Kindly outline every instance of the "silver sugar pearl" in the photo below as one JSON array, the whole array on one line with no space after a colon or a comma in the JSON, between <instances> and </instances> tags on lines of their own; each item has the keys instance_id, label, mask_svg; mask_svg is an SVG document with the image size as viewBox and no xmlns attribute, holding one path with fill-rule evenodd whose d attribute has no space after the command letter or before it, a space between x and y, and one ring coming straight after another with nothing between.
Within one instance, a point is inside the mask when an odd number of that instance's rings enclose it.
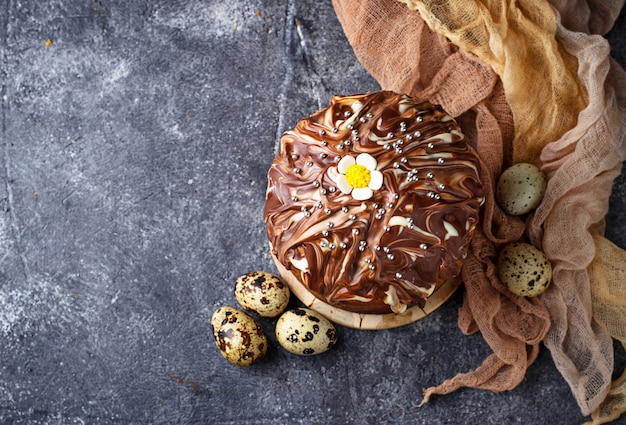
<instances>
[{"instance_id":1,"label":"silver sugar pearl","mask_svg":"<svg viewBox=\"0 0 626 425\"><path fill-rule=\"evenodd\" d=\"M305 217L309 217L311 216L311 212L307 210L307 211L304 212Z\"/></svg>"},{"instance_id":2,"label":"silver sugar pearl","mask_svg":"<svg viewBox=\"0 0 626 425\"><path fill-rule=\"evenodd\" d=\"M330 208L326 208L325 211L326 214L329 215L330 215L332 211L331 210Z\"/></svg>"},{"instance_id":3,"label":"silver sugar pearl","mask_svg":"<svg viewBox=\"0 0 626 425\"><path fill-rule=\"evenodd\" d=\"M336 192L336 188L332 186L328 189L330 192L330 193L334 193Z\"/></svg>"},{"instance_id":4,"label":"silver sugar pearl","mask_svg":"<svg viewBox=\"0 0 626 425\"><path fill-rule=\"evenodd\" d=\"M378 214L374 217L378 220L382 219L383 216L379 214Z\"/></svg>"},{"instance_id":5,"label":"silver sugar pearl","mask_svg":"<svg viewBox=\"0 0 626 425\"><path fill-rule=\"evenodd\" d=\"M395 167L393 168L400 168L401 164L397 162L394 162L393 166Z\"/></svg>"},{"instance_id":6,"label":"silver sugar pearl","mask_svg":"<svg viewBox=\"0 0 626 425\"><path fill-rule=\"evenodd\" d=\"M341 158L341 156L337 155L339 156L335 156L334 160L336 161L334 162L340 162Z\"/></svg>"},{"instance_id":7,"label":"silver sugar pearl","mask_svg":"<svg viewBox=\"0 0 626 425\"><path fill-rule=\"evenodd\" d=\"M324 140L325 141L321 141L322 146L327 146L328 144L328 142Z\"/></svg>"},{"instance_id":8,"label":"silver sugar pearl","mask_svg":"<svg viewBox=\"0 0 626 425\"><path fill-rule=\"evenodd\" d=\"M323 240L320 244L320 246L323 248L325 248L329 245L324 241Z\"/></svg>"},{"instance_id":9,"label":"silver sugar pearl","mask_svg":"<svg viewBox=\"0 0 626 425\"><path fill-rule=\"evenodd\" d=\"M435 198L433 199L440 200L440 198L441 198L439 194L435 194L434 197Z\"/></svg>"},{"instance_id":10,"label":"silver sugar pearl","mask_svg":"<svg viewBox=\"0 0 626 425\"><path fill-rule=\"evenodd\" d=\"M349 140L347 140L343 143L347 146L350 146L351 145L351 141ZM359 138L357 137L355 137L355 140L359 140Z\"/></svg>"},{"instance_id":11,"label":"silver sugar pearl","mask_svg":"<svg viewBox=\"0 0 626 425\"><path fill-rule=\"evenodd\" d=\"M432 143L428 143L427 147L430 149L433 149L434 148L434 144L431 142Z\"/></svg>"},{"instance_id":12,"label":"silver sugar pearl","mask_svg":"<svg viewBox=\"0 0 626 425\"><path fill-rule=\"evenodd\" d=\"M301 171L301 169L297 167L296 166L293 170L294 173L299 174Z\"/></svg>"},{"instance_id":13,"label":"silver sugar pearl","mask_svg":"<svg viewBox=\"0 0 626 425\"><path fill-rule=\"evenodd\" d=\"M355 216L357 215L350 215L349 218L350 220L355 221L357 217Z\"/></svg>"},{"instance_id":14,"label":"silver sugar pearl","mask_svg":"<svg viewBox=\"0 0 626 425\"><path fill-rule=\"evenodd\" d=\"M319 130L319 135L323 136L323 135L327 134L326 133L324 129L320 129L322 130Z\"/></svg>"},{"instance_id":15,"label":"silver sugar pearl","mask_svg":"<svg viewBox=\"0 0 626 425\"><path fill-rule=\"evenodd\" d=\"M297 202L298 201L298 197L294 195L294 196L291 197L291 199L293 202Z\"/></svg>"},{"instance_id":16,"label":"silver sugar pearl","mask_svg":"<svg viewBox=\"0 0 626 425\"><path fill-rule=\"evenodd\" d=\"M423 118L422 116L418 116L416 119L417 122L423 122Z\"/></svg>"},{"instance_id":17,"label":"silver sugar pearl","mask_svg":"<svg viewBox=\"0 0 626 425\"><path fill-rule=\"evenodd\" d=\"M348 207L345 206L341 208L341 211L345 213L347 213L349 211Z\"/></svg>"},{"instance_id":18,"label":"silver sugar pearl","mask_svg":"<svg viewBox=\"0 0 626 425\"><path fill-rule=\"evenodd\" d=\"M381 246L377 244L377 246L376 244L374 248L376 251L380 251L381 247Z\"/></svg>"},{"instance_id":19,"label":"silver sugar pearl","mask_svg":"<svg viewBox=\"0 0 626 425\"><path fill-rule=\"evenodd\" d=\"M327 226L328 228L332 228L334 225L333 223L329 221L328 223L327 221Z\"/></svg>"},{"instance_id":20,"label":"silver sugar pearl","mask_svg":"<svg viewBox=\"0 0 626 425\"><path fill-rule=\"evenodd\" d=\"M323 229L322 234L324 237L328 237L329 236L329 232L328 230L324 230Z\"/></svg>"},{"instance_id":21,"label":"silver sugar pearl","mask_svg":"<svg viewBox=\"0 0 626 425\"><path fill-rule=\"evenodd\" d=\"M333 127L332 130L333 133L337 133L338 132L338 128L337 127Z\"/></svg>"},{"instance_id":22,"label":"silver sugar pearl","mask_svg":"<svg viewBox=\"0 0 626 425\"><path fill-rule=\"evenodd\" d=\"M297 160L299 157L300 156L296 154L292 154L291 157L293 160Z\"/></svg>"},{"instance_id":23,"label":"silver sugar pearl","mask_svg":"<svg viewBox=\"0 0 626 425\"><path fill-rule=\"evenodd\" d=\"M316 208L321 209L323 206L321 202L320 202L316 204Z\"/></svg>"},{"instance_id":24,"label":"silver sugar pearl","mask_svg":"<svg viewBox=\"0 0 626 425\"><path fill-rule=\"evenodd\" d=\"M384 247L383 250L385 253L389 253L390 251L390 249L388 247Z\"/></svg>"},{"instance_id":25,"label":"silver sugar pearl","mask_svg":"<svg viewBox=\"0 0 626 425\"><path fill-rule=\"evenodd\" d=\"M352 124L348 124L347 127L347 128L351 130L355 128L354 127Z\"/></svg>"},{"instance_id":26,"label":"silver sugar pearl","mask_svg":"<svg viewBox=\"0 0 626 425\"><path fill-rule=\"evenodd\" d=\"M364 117L360 117L359 120L361 123L365 123L366 122L366 118Z\"/></svg>"},{"instance_id":27,"label":"silver sugar pearl","mask_svg":"<svg viewBox=\"0 0 626 425\"><path fill-rule=\"evenodd\" d=\"M351 116L351 112L347 110L344 112L344 116L346 117L350 117Z\"/></svg>"},{"instance_id":28,"label":"silver sugar pearl","mask_svg":"<svg viewBox=\"0 0 626 425\"><path fill-rule=\"evenodd\" d=\"M398 195L397 193L393 195L393 198L397 200L398 200L400 196L399 197L399 193Z\"/></svg>"},{"instance_id":29,"label":"silver sugar pearl","mask_svg":"<svg viewBox=\"0 0 626 425\"><path fill-rule=\"evenodd\" d=\"M421 132L417 131L414 133L414 137L418 138L421 137Z\"/></svg>"},{"instance_id":30,"label":"silver sugar pearl","mask_svg":"<svg viewBox=\"0 0 626 425\"><path fill-rule=\"evenodd\" d=\"M394 254L388 254L387 257L389 260L394 260L395 257Z\"/></svg>"},{"instance_id":31,"label":"silver sugar pearl","mask_svg":"<svg viewBox=\"0 0 626 425\"><path fill-rule=\"evenodd\" d=\"M328 155L326 153L322 153L321 152L320 157L323 159L327 158Z\"/></svg>"},{"instance_id":32,"label":"silver sugar pearl","mask_svg":"<svg viewBox=\"0 0 626 425\"><path fill-rule=\"evenodd\" d=\"M385 226L384 228L385 232L389 232L391 231L391 227L389 226Z\"/></svg>"},{"instance_id":33,"label":"silver sugar pearl","mask_svg":"<svg viewBox=\"0 0 626 425\"><path fill-rule=\"evenodd\" d=\"M371 259L369 258L367 258L363 261L365 261L365 263L369 264L371 263Z\"/></svg>"},{"instance_id":34,"label":"silver sugar pearl","mask_svg":"<svg viewBox=\"0 0 626 425\"><path fill-rule=\"evenodd\" d=\"M359 245L362 246L367 246L367 242L363 240L359 242Z\"/></svg>"},{"instance_id":35,"label":"silver sugar pearl","mask_svg":"<svg viewBox=\"0 0 626 425\"><path fill-rule=\"evenodd\" d=\"M368 113L366 114L367 118L372 118L373 116L373 114L372 113Z\"/></svg>"},{"instance_id":36,"label":"silver sugar pearl","mask_svg":"<svg viewBox=\"0 0 626 425\"><path fill-rule=\"evenodd\" d=\"M402 154L403 150L402 149L398 147L397 149L396 147L396 153L398 154Z\"/></svg>"},{"instance_id":37,"label":"silver sugar pearl","mask_svg":"<svg viewBox=\"0 0 626 425\"><path fill-rule=\"evenodd\" d=\"M407 163L408 162L408 158L404 157L401 159L402 164L403 163Z\"/></svg>"},{"instance_id":38,"label":"silver sugar pearl","mask_svg":"<svg viewBox=\"0 0 626 425\"><path fill-rule=\"evenodd\" d=\"M443 164L445 162L444 158L439 158L438 161L439 164Z\"/></svg>"},{"instance_id":39,"label":"silver sugar pearl","mask_svg":"<svg viewBox=\"0 0 626 425\"><path fill-rule=\"evenodd\" d=\"M359 235L360 232L359 229L353 229L352 232L353 235Z\"/></svg>"},{"instance_id":40,"label":"silver sugar pearl","mask_svg":"<svg viewBox=\"0 0 626 425\"><path fill-rule=\"evenodd\" d=\"M425 250L429 249L428 248L428 246L424 243L422 244L420 244L420 249Z\"/></svg>"},{"instance_id":41,"label":"silver sugar pearl","mask_svg":"<svg viewBox=\"0 0 626 425\"><path fill-rule=\"evenodd\" d=\"M388 143L384 145L385 149L390 150L393 148L392 144Z\"/></svg>"},{"instance_id":42,"label":"silver sugar pearl","mask_svg":"<svg viewBox=\"0 0 626 425\"><path fill-rule=\"evenodd\" d=\"M398 272L399 273L396 273L395 277L398 279L402 279L402 274Z\"/></svg>"},{"instance_id":43,"label":"silver sugar pearl","mask_svg":"<svg viewBox=\"0 0 626 425\"><path fill-rule=\"evenodd\" d=\"M357 129L353 129L352 132L352 134L356 136L357 134L358 136L358 131Z\"/></svg>"},{"instance_id":44,"label":"silver sugar pearl","mask_svg":"<svg viewBox=\"0 0 626 425\"><path fill-rule=\"evenodd\" d=\"M427 173L427 177L431 179L434 177L434 176L432 172L428 172L430 173Z\"/></svg>"},{"instance_id":45,"label":"silver sugar pearl","mask_svg":"<svg viewBox=\"0 0 626 425\"><path fill-rule=\"evenodd\" d=\"M369 267L370 270L375 270L375 266L372 264L370 264Z\"/></svg>"},{"instance_id":46,"label":"silver sugar pearl","mask_svg":"<svg viewBox=\"0 0 626 425\"><path fill-rule=\"evenodd\" d=\"M329 246L330 249L335 249L336 247L337 246L333 243L330 243Z\"/></svg>"},{"instance_id":47,"label":"silver sugar pearl","mask_svg":"<svg viewBox=\"0 0 626 425\"><path fill-rule=\"evenodd\" d=\"M314 181L313 184L314 187L316 188L320 187L320 182L318 181Z\"/></svg>"},{"instance_id":48,"label":"silver sugar pearl","mask_svg":"<svg viewBox=\"0 0 626 425\"><path fill-rule=\"evenodd\" d=\"M340 242L340 248L342 249L346 249L347 247L347 245L346 244L342 242L341 244Z\"/></svg>"},{"instance_id":49,"label":"silver sugar pearl","mask_svg":"<svg viewBox=\"0 0 626 425\"><path fill-rule=\"evenodd\" d=\"M385 205L389 208L393 208L393 203L389 202Z\"/></svg>"},{"instance_id":50,"label":"silver sugar pearl","mask_svg":"<svg viewBox=\"0 0 626 425\"><path fill-rule=\"evenodd\" d=\"M438 187L440 190L444 190L446 188L445 184L439 184Z\"/></svg>"},{"instance_id":51,"label":"silver sugar pearl","mask_svg":"<svg viewBox=\"0 0 626 425\"><path fill-rule=\"evenodd\" d=\"M357 249L360 249L358 250L362 252L365 251L366 248L363 246L361 246Z\"/></svg>"},{"instance_id":52,"label":"silver sugar pearl","mask_svg":"<svg viewBox=\"0 0 626 425\"><path fill-rule=\"evenodd\" d=\"M306 206L302 206L301 209L302 213L303 212L307 211L307 207Z\"/></svg>"},{"instance_id":53,"label":"silver sugar pearl","mask_svg":"<svg viewBox=\"0 0 626 425\"><path fill-rule=\"evenodd\" d=\"M322 195L326 195L327 193L327 189L323 188L324 189L320 189L322 190L320 191Z\"/></svg>"},{"instance_id":54,"label":"silver sugar pearl","mask_svg":"<svg viewBox=\"0 0 626 425\"><path fill-rule=\"evenodd\" d=\"M340 150L344 149L345 145L344 147L344 143L340 143L336 145L336 148Z\"/></svg>"},{"instance_id":55,"label":"silver sugar pearl","mask_svg":"<svg viewBox=\"0 0 626 425\"><path fill-rule=\"evenodd\" d=\"M395 135L391 132L390 131L387 135L388 138L393 138L394 136Z\"/></svg>"},{"instance_id":56,"label":"silver sugar pearl","mask_svg":"<svg viewBox=\"0 0 626 425\"><path fill-rule=\"evenodd\" d=\"M313 166L313 162L311 161L307 161L306 164L306 166L310 167Z\"/></svg>"}]
</instances>

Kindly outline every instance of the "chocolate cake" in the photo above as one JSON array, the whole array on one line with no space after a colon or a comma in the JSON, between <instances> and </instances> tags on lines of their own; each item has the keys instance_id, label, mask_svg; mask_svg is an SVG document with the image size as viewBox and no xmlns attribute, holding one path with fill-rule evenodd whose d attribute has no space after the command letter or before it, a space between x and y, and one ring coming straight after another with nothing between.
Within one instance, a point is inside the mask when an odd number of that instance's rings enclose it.
<instances>
[{"instance_id":1,"label":"chocolate cake","mask_svg":"<svg viewBox=\"0 0 626 425\"><path fill-rule=\"evenodd\" d=\"M333 97L329 106L298 122L295 128L283 134L278 152L269 171L267 193L264 215L272 253L288 273L323 302L349 312L369 314L402 313L412 306L423 307L428 298L445 282L458 276L477 222L480 208L484 199L479 174L479 161L455 120L439 107L426 101L387 91L358 95Z\"/></svg>"}]
</instances>

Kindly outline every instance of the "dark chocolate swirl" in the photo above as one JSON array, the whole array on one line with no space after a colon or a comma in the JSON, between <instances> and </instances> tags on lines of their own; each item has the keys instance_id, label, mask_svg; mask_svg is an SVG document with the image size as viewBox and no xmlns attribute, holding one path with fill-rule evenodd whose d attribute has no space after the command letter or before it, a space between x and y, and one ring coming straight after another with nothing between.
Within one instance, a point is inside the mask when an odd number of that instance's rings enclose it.
<instances>
[{"instance_id":1,"label":"dark chocolate swirl","mask_svg":"<svg viewBox=\"0 0 626 425\"><path fill-rule=\"evenodd\" d=\"M454 119L437 106L403 95L384 91L346 97L334 96L329 106L300 121L295 129L285 132L281 140L280 149L269 171L266 203L264 213L268 236L277 259L318 298L341 309L361 313L402 313L407 307L424 305L426 299L444 282L458 275L477 222L479 210L484 198L478 170L479 162ZM375 167L371 174L382 173L382 186L372 188L370 199L360 200L363 195L356 190L350 192L341 182L339 162L347 155L357 159L362 152L369 154L367 166L371 168L373 158Z\"/></svg>"}]
</instances>

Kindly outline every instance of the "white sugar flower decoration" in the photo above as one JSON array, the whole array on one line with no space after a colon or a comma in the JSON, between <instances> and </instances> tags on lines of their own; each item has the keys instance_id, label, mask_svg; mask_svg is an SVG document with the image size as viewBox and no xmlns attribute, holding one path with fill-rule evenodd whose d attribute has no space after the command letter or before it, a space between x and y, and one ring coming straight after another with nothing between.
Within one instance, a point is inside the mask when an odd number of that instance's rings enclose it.
<instances>
[{"instance_id":1,"label":"white sugar flower decoration","mask_svg":"<svg viewBox=\"0 0 626 425\"><path fill-rule=\"evenodd\" d=\"M383 176L381 172L376 170L377 162L375 158L369 154L365 153L361 153L355 158L351 156L344 156L338 164L337 168L339 172L336 182L339 189L345 194L351 194L355 200L367 200L373 196L373 191L381 188L383 183Z\"/></svg>"}]
</instances>

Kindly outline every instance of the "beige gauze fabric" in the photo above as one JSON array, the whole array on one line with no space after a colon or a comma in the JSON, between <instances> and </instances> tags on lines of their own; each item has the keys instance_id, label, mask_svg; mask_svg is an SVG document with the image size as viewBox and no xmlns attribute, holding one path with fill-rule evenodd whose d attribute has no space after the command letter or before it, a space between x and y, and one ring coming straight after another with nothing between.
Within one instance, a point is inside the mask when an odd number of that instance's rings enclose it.
<instances>
[{"instance_id":1,"label":"beige gauze fabric","mask_svg":"<svg viewBox=\"0 0 626 425\"><path fill-rule=\"evenodd\" d=\"M487 198L482 225L472 244L472 253L463 271L466 292L458 323L466 334L479 330L494 352L476 371L461 374L425 392L425 399L466 386L502 391L516 386L534 359L541 339L545 340L561 373L570 385L583 414L592 413L593 424L604 423L618 416L626 407L626 373L609 388L613 361L610 335L624 343L626 293L626 254L601 236L601 222L607 210L612 181L618 174L625 155L625 83L623 70L609 59L608 45L604 39L584 33L605 33L612 25L624 1L595 2L555 0L554 8L564 16L562 26L546 3L538 0L513 3L464 1L417 2L432 28L448 38L430 32L420 14L398 8L394 0L369 0L355 5L346 0L334 0L336 12L359 60L384 88L425 97L447 109L461 123L481 156ZM496 275L494 261L501 244L523 237L524 224L503 214L493 201L493 186L503 167L524 160L539 163L550 178L546 199L529 221L527 234L535 245L544 249L555 265L554 283L546 294L537 299L521 299L504 290ZM542 31L543 59L531 66L549 66L550 70L535 69L535 78L547 78L550 90L542 92L526 80L517 80L505 72L506 62L498 65L497 60L511 58L511 40L523 49L528 42L541 52L535 40L538 31ZM478 10L480 20L474 33L465 23ZM546 112L565 115L563 120L536 118ZM489 67L504 80L491 83ZM521 68L512 70L522 75L528 70L514 60ZM542 136L529 142L529 133ZM523 29L538 18L537 26ZM457 24L451 15L463 18ZM463 51L473 52L483 61ZM471 13L461 13L465 6ZM578 32L567 31L567 25Z\"/></svg>"},{"instance_id":2,"label":"beige gauze fabric","mask_svg":"<svg viewBox=\"0 0 626 425\"><path fill-rule=\"evenodd\" d=\"M624 377L609 386L612 370L612 342L606 333L626 344L626 253L601 236L603 219L606 214L613 180L619 175L626 155L626 74L609 56L609 44L601 37L570 31L559 25L557 36L567 50L578 58L579 78L585 85L589 94L589 106L580 113L577 126L564 134L560 140L547 145L541 154L543 169L549 178L546 196L529 223L528 233L535 244L541 246L552 262L554 269L553 288L542 297L551 314L552 326L545 340L557 367L569 384L584 414L592 413L593 424L605 423L619 416L626 408Z\"/></svg>"}]
</instances>

